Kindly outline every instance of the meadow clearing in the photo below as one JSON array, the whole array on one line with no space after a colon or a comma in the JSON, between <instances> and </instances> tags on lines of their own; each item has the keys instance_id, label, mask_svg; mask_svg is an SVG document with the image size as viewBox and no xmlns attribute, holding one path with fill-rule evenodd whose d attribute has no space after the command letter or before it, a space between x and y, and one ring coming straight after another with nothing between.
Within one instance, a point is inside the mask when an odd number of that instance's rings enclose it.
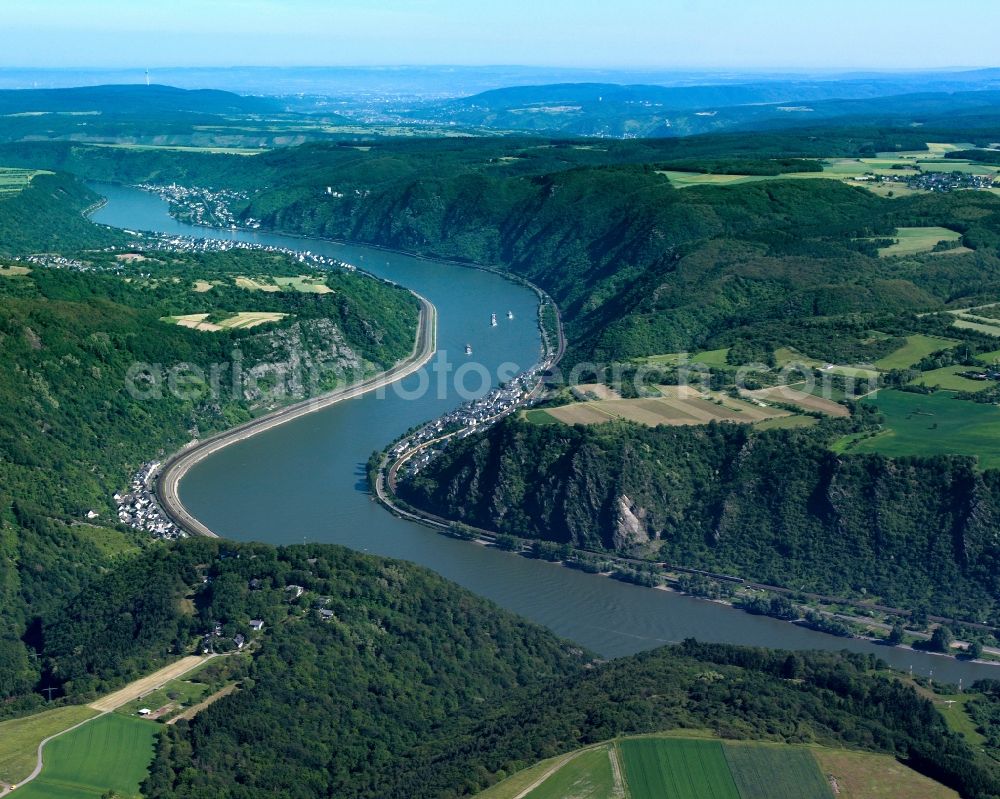
<instances>
[{"instance_id":1,"label":"meadow clearing","mask_svg":"<svg viewBox=\"0 0 1000 799\"><path fill-rule=\"evenodd\" d=\"M569 796L575 799L624 799L624 788L618 775L615 761L616 754L610 744L576 754L538 786L525 795L525 799L564 799Z\"/></svg>"},{"instance_id":2,"label":"meadow clearing","mask_svg":"<svg viewBox=\"0 0 1000 799\"><path fill-rule=\"evenodd\" d=\"M729 348L720 349L690 353L685 352L669 353L637 358L636 361L650 366L677 366L683 362L693 366L700 365L716 368L723 368L728 365L727 360Z\"/></svg>"},{"instance_id":3,"label":"meadow clearing","mask_svg":"<svg viewBox=\"0 0 1000 799\"><path fill-rule=\"evenodd\" d=\"M113 714L104 715L51 741L46 745L43 770L36 779L18 788L15 795L29 799L83 799L102 796L110 790L124 796L138 795L141 782L145 779L154 751L154 743L158 729L155 723Z\"/></svg>"},{"instance_id":4,"label":"meadow clearing","mask_svg":"<svg viewBox=\"0 0 1000 799\"><path fill-rule=\"evenodd\" d=\"M3 167L0 167L0 199L15 195L28 185L35 176L45 174L54 174L48 171Z\"/></svg>"},{"instance_id":5,"label":"meadow clearing","mask_svg":"<svg viewBox=\"0 0 1000 799\"><path fill-rule=\"evenodd\" d=\"M932 252L935 246L942 242L953 242L961 239L961 234L946 228L930 226L932 227L898 227L894 237L896 241L893 245L879 249L879 257L885 257L904 256ZM972 251L961 247L966 252ZM945 252L956 252L954 249Z\"/></svg>"},{"instance_id":6,"label":"meadow clearing","mask_svg":"<svg viewBox=\"0 0 1000 799\"><path fill-rule=\"evenodd\" d=\"M731 186L764 181L814 179L833 179L864 187L880 195L898 197L921 192L900 183L878 183L865 177L871 175L890 177L904 177L936 172L961 172L969 174L1000 176L1000 167L959 159L946 159L946 153L962 149L971 149L972 144L927 143L927 151L887 152L877 153L875 157L818 159L822 166L822 172L794 172L776 175L714 174L661 169L658 174L664 175L675 188L681 189L700 186Z\"/></svg>"},{"instance_id":7,"label":"meadow clearing","mask_svg":"<svg viewBox=\"0 0 1000 799\"><path fill-rule=\"evenodd\" d=\"M927 395L891 390L886 390L862 402L876 406L886 419L882 432L870 437L847 437L836 444L835 449L853 453L876 452L892 457L929 456L940 454L954 454L978 457L980 468L1000 468L1000 408L993 405L959 400L949 391Z\"/></svg>"},{"instance_id":8,"label":"meadow clearing","mask_svg":"<svg viewBox=\"0 0 1000 799\"><path fill-rule=\"evenodd\" d=\"M37 748L41 741L80 722L97 715L98 711L84 706L66 706L21 718L0 722L0 782L15 784L27 777L35 767Z\"/></svg>"},{"instance_id":9,"label":"meadow clearing","mask_svg":"<svg viewBox=\"0 0 1000 799\"><path fill-rule=\"evenodd\" d=\"M869 753L837 749L814 748L813 753L823 773L832 777L836 782L838 799L897 799L902 796L908 799L959 799L959 794L898 762L895 758Z\"/></svg>"},{"instance_id":10,"label":"meadow clearing","mask_svg":"<svg viewBox=\"0 0 1000 799\"><path fill-rule=\"evenodd\" d=\"M958 344L958 340L935 337L919 334L906 336L906 344L901 348L874 362L875 366L882 370L905 369L910 367L935 352L951 348Z\"/></svg>"},{"instance_id":11,"label":"meadow clearing","mask_svg":"<svg viewBox=\"0 0 1000 799\"><path fill-rule=\"evenodd\" d=\"M207 313L165 317L160 320L168 323L205 332L216 332L227 329L249 329L263 324L280 321L289 315L277 312L238 312L226 318L213 322L208 320L212 315Z\"/></svg>"},{"instance_id":12,"label":"meadow clearing","mask_svg":"<svg viewBox=\"0 0 1000 799\"><path fill-rule=\"evenodd\" d=\"M93 146L114 149L141 151L185 152L222 155L230 155L253 156L266 152L267 148L251 148L207 146L201 147L194 145L168 145L121 143L94 143Z\"/></svg>"},{"instance_id":13,"label":"meadow clearing","mask_svg":"<svg viewBox=\"0 0 1000 799\"><path fill-rule=\"evenodd\" d=\"M976 392L985 390L996 384L990 381L973 380L962 376L962 372L969 371L969 367L954 365L933 370L922 372L909 384L954 391Z\"/></svg>"},{"instance_id":14,"label":"meadow clearing","mask_svg":"<svg viewBox=\"0 0 1000 799\"><path fill-rule=\"evenodd\" d=\"M333 292L322 277L303 275L291 277L261 277L253 278L242 276L235 278L235 283L238 287L253 291L260 291L274 293L285 290L303 293L328 294Z\"/></svg>"}]
</instances>

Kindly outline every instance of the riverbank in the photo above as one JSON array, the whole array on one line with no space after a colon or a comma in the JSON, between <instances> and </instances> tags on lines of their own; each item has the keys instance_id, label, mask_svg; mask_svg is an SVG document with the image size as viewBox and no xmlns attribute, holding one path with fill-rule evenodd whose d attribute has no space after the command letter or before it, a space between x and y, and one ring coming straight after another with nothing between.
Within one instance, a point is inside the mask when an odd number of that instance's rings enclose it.
<instances>
[{"instance_id":1,"label":"riverbank","mask_svg":"<svg viewBox=\"0 0 1000 799\"><path fill-rule=\"evenodd\" d=\"M907 610L863 603L852 599L802 594L789 589L757 583L737 577L722 575L604 552L569 548L569 555L549 559L536 553L535 547L555 546L548 542L536 542L464 524L413 506L396 495L396 481L399 470L422 449L451 437L453 433L391 459L386 449L372 488L379 503L396 516L422 525L446 536L485 546L494 547L522 557L539 557L561 567L586 571L594 576L634 583L638 586L688 596L694 599L725 607L729 611L766 616L779 622L801 627L838 638L868 642L880 646L996 667L1000 664L1000 648L985 646L982 651L990 657L971 659L966 654L967 641L955 641L951 652L938 652L918 646L932 637L928 632L906 629L906 642L892 644L878 633L891 631L891 626L871 616L844 613L838 606L853 606L860 611L884 611L901 618L910 616ZM763 597L789 597L800 601L794 619L751 611L746 601ZM730 595L711 597L685 589L684 579L692 576L709 578L731 586ZM851 625L857 629L846 633L829 632L808 619L811 613ZM931 616L929 620L936 624L992 629L984 625Z\"/></svg>"},{"instance_id":2,"label":"riverbank","mask_svg":"<svg viewBox=\"0 0 1000 799\"><path fill-rule=\"evenodd\" d=\"M587 568L549 568L548 557L505 557L504 546L465 546L466 531L456 528L448 535L429 535L404 514L387 513L359 483L359 467L392 441L462 406L451 380L444 391L428 391L414 397L391 392L378 401L373 394L333 407L304 424L291 424L226 449L205 460L186 476L183 488L186 506L213 530L228 538L284 545L306 541L336 544L378 555L417 563L609 659L688 639L790 650L847 650L878 654L898 669L956 684L994 677L992 667L849 639L839 639L768 617L754 616L674 591L641 591L621 579L593 579ZM312 251L367 268L362 270L419 292L438 307L438 351L459 357L468 342L491 374L507 363L532 364L538 361L537 295L502 273L477 268L456 270L428 257L397 256L365 246L301 237L287 238L264 231L246 232L189 227L171 218L162 199L133 189L106 186L110 202L97 221L121 229L155 231L167 236L208 237ZM490 310L514 309L518 322L493 328L486 323ZM455 370L469 359L453 357L445 365ZM555 331L554 314L547 312L548 328Z\"/></svg>"},{"instance_id":3,"label":"riverbank","mask_svg":"<svg viewBox=\"0 0 1000 799\"><path fill-rule=\"evenodd\" d=\"M157 500L164 512L176 525L190 534L212 537L217 535L186 509L179 495L180 483L189 470L206 458L231 445L293 420L329 407L345 400L357 397L400 380L417 371L429 362L436 350L437 332L437 311L433 304L414 292L421 305L417 332L413 350L410 356L386 371L362 381L286 407L191 445L172 456L163 466L156 480L154 490Z\"/></svg>"}]
</instances>

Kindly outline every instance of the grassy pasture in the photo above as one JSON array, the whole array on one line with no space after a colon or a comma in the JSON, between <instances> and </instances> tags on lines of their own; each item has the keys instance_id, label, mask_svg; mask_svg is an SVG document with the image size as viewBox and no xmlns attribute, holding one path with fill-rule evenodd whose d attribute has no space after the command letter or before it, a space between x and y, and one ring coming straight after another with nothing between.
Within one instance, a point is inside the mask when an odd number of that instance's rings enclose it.
<instances>
[{"instance_id":1,"label":"grassy pasture","mask_svg":"<svg viewBox=\"0 0 1000 799\"><path fill-rule=\"evenodd\" d=\"M689 365L700 364L714 368L724 368L728 366L726 359L730 348L723 348L710 351L704 351L696 353L669 353L649 356L635 359L639 362L652 366L676 366L684 363Z\"/></svg>"},{"instance_id":2,"label":"grassy pasture","mask_svg":"<svg viewBox=\"0 0 1000 799\"><path fill-rule=\"evenodd\" d=\"M96 715L97 711L85 706L66 706L21 718L0 722L0 781L15 784L29 775L35 766L37 747L46 738Z\"/></svg>"},{"instance_id":3,"label":"grassy pasture","mask_svg":"<svg viewBox=\"0 0 1000 799\"><path fill-rule=\"evenodd\" d=\"M828 364L801 354L787 347L777 349L774 354L778 366L783 368L791 364L798 364L813 369L817 369L827 373L860 379L869 379L877 377L879 372L875 369L864 366L855 366Z\"/></svg>"},{"instance_id":4,"label":"grassy pasture","mask_svg":"<svg viewBox=\"0 0 1000 799\"><path fill-rule=\"evenodd\" d=\"M476 795L475 799L511 799L519 795L551 770L558 767L561 762L565 762L572 755L562 755L544 760L528 768L517 772L511 776Z\"/></svg>"},{"instance_id":5,"label":"grassy pasture","mask_svg":"<svg viewBox=\"0 0 1000 799\"><path fill-rule=\"evenodd\" d=\"M203 280L198 280L194 282L192 289L195 293L205 293L209 291L213 288L213 284L207 281Z\"/></svg>"},{"instance_id":6,"label":"grassy pasture","mask_svg":"<svg viewBox=\"0 0 1000 799\"><path fill-rule=\"evenodd\" d=\"M928 456L943 454L956 454L978 457L981 468L1000 468L1000 407L955 399L953 394L943 392L927 395L888 390L863 401L875 405L886 418L885 430L875 437L839 442L844 450L853 453L878 452L891 457Z\"/></svg>"},{"instance_id":7,"label":"grassy pasture","mask_svg":"<svg viewBox=\"0 0 1000 799\"><path fill-rule=\"evenodd\" d=\"M940 172L947 173L958 172L975 175L993 175L1000 171L999 167L961 159L931 159L918 161L917 164L921 171L929 173Z\"/></svg>"},{"instance_id":8,"label":"grassy pasture","mask_svg":"<svg viewBox=\"0 0 1000 799\"><path fill-rule=\"evenodd\" d=\"M963 377L958 373L968 371L969 367L957 366L950 366L921 373L911 384L916 385L939 388L952 391L964 391L977 392L995 385L992 381L978 381Z\"/></svg>"},{"instance_id":9,"label":"grassy pasture","mask_svg":"<svg viewBox=\"0 0 1000 799\"><path fill-rule=\"evenodd\" d=\"M815 748L814 754L823 773L833 778L838 788L837 799L897 799L902 796L908 799L959 799L956 792L926 777L898 762L895 758L874 754L837 749Z\"/></svg>"},{"instance_id":10,"label":"grassy pasture","mask_svg":"<svg viewBox=\"0 0 1000 799\"><path fill-rule=\"evenodd\" d=\"M755 427L760 430L785 429L796 429L810 427L818 424L818 419L808 416L793 415L785 417L776 417L755 423Z\"/></svg>"},{"instance_id":11,"label":"grassy pasture","mask_svg":"<svg viewBox=\"0 0 1000 799\"><path fill-rule=\"evenodd\" d=\"M726 759L741 799L783 799L794 796L798 799L832 799L833 794L829 785L820 771L813 753L807 748L763 744L726 742L723 747Z\"/></svg>"},{"instance_id":12,"label":"grassy pasture","mask_svg":"<svg viewBox=\"0 0 1000 799\"><path fill-rule=\"evenodd\" d=\"M124 143L98 143L93 146L115 149L122 149L140 151L162 151L185 152L212 154L252 156L265 152L265 148L216 147L208 146L204 147L175 145L151 145Z\"/></svg>"},{"instance_id":13,"label":"grassy pasture","mask_svg":"<svg viewBox=\"0 0 1000 799\"><path fill-rule=\"evenodd\" d=\"M890 246L879 249L879 257L886 257L903 256L931 252L938 243L944 241L956 241L961 238L961 234L943 227L899 227L896 232L896 243Z\"/></svg>"},{"instance_id":14,"label":"grassy pasture","mask_svg":"<svg viewBox=\"0 0 1000 799\"><path fill-rule=\"evenodd\" d=\"M0 276L6 277L23 276L30 274L32 270L28 267L12 265L0 267Z\"/></svg>"},{"instance_id":15,"label":"grassy pasture","mask_svg":"<svg viewBox=\"0 0 1000 799\"><path fill-rule=\"evenodd\" d=\"M977 360L985 365L992 365L1000 360L1000 350L996 350L991 352L981 354L975 357Z\"/></svg>"},{"instance_id":16,"label":"grassy pasture","mask_svg":"<svg viewBox=\"0 0 1000 799\"><path fill-rule=\"evenodd\" d=\"M523 418L533 424L543 425L548 424L564 424L561 420L552 415L547 411L543 409L532 409L523 412Z\"/></svg>"},{"instance_id":17,"label":"grassy pasture","mask_svg":"<svg viewBox=\"0 0 1000 799\"><path fill-rule=\"evenodd\" d=\"M615 796L615 780L610 758L612 754L608 745L593 750L583 752L574 757L536 788L526 795L526 799L565 799L569 797L576 799L608 799Z\"/></svg>"},{"instance_id":18,"label":"grassy pasture","mask_svg":"<svg viewBox=\"0 0 1000 799\"><path fill-rule=\"evenodd\" d=\"M874 365L883 370L904 369L913 365L935 352L951 348L958 344L957 340L934 337L921 334L906 336L906 343L903 347L876 361Z\"/></svg>"},{"instance_id":19,"label":"grassy pasture","mask_svg":"<svg viewBox=\"0 0 1000 799\"><path fill-rule=\"evenodd\" d=\"M157 717L156 721L164 721L183 710L196 704L206 697L208 693L208 686L203 683L192 682L188 679L177 679L169 682L161 688L154 690L140 698L133 700L115 711L126 716L137 716L140 708L147 708L155 712L163 708L170 708Z\"/></svg>"},{"instance_id":20,"label":"grassy pasture","mask_svg":"<svg viewBox=\"0 0 1000 799\"><path fill-rule=\"evenodd\" d=\"M273 280L279 287L293 290L302 293L310 293L323 294L332 293L332 289L328 287L322 278L303 275L294 277L274 277Z\"/></svg>"},{"instance_id":21,"label":"grassy pasture","mask_svg":"<svg viewBox=\"0 0 1000 799\"><path fill-rule=\"evenodd\" d=\"M110 790L126 796L138 795L140 783L145 779L153 754L157 727L154 723L112 714L107 714L50 742L45 748L43 769L38 778L18 789L15 795L33 799L82 799L88 797L99 797Z\"/></svg>"},{"instance_id":22,"label":"grassy pasture","mask_svg":"<svg viewBox=\"0 0 1000 799\"><path fill-rule=\"evenodd\" d=\"M969 315L964 313L955 313L956 318L953 324L954 328L969 329L984 333L993 336L1000 337L1000 322L995 323L983 320L969 318Z\"/></svg>"},{"instance_id":23,"label":"grassy pasture","mask_svg":"<svg viewBox=\"0 0 1000 799\"><path fill-rule=\"evenodd\" d=\"M29 184L34 177L41 174L53 174L46 171L4 167L0 167L0 199L11 196L18 193Z\"/></svg>"},{"instance_id":24,"label":"grassy pasture","mask_svg":"<svg viewBox=\"0 0 1000 799\"><path fill-rule=\"evenodd\" d=\"M620 745L626 781L632 799L741 799L730 770L720 741L644 738L621 741Z\"/></svg>"},{"instance_id":25,"label":"grassy pasture","mask_svg":"<svg viewBox=\"0 0 1000 799\"><path fill-rule=\"evenodd\" d=\"M332 292L322 277L303 275L291 277L265 277L251 278L243 276L235 278L236 286L247 290L274 293L282 291L292 291L302 293L326 294Z\"/></svg>"}]
</instances>

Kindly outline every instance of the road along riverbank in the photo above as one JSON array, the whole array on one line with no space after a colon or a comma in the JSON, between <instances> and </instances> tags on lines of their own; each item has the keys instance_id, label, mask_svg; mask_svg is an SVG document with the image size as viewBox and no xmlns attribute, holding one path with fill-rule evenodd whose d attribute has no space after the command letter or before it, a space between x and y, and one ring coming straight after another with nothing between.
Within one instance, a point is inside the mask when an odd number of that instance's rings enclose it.
<instances>
[{"instance_id":1,"label":"road along riverbank","mask_svg":"<svg viewBox=\"0 0 1000 799\"><path fill-rule=\"evenodd\" d=\"M434 305L418 294L414 293L420 303L418 327L413 350L410 356L388 370L367 379L291 405L191 445L177 453L165 462L156 479L154 489L157 500L165 514L178 526L190 534L217 537L213 531L187 510L180 498L179 489L180 482L191 468L213 454L233 444L303 416L329 407L345 400L357 397L400 380L417 371L429 362L437 348L437 311Z\"/></svg>"}]
</instances>

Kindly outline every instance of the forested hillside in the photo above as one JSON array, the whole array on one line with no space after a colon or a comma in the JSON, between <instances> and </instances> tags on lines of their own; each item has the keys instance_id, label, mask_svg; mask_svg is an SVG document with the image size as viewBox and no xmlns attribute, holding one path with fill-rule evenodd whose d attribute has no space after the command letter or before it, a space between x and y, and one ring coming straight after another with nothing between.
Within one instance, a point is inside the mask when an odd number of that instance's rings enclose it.
<instances>
[{"instance_id":1,"label":"forested hillside","mask_svg":"<svg viewBox=\"0 0 1000 799\"><path fill-rule=\"evenodd\" d=\"M323 276L326 293L248 290L235 284L238 276L301 275L304 267L283 256L242 251L202 254L129 252L122 261L113 252L84 251L0 266L0 485L0 701L30 697L41 673L22 637L37 646L37 618L53 610L93 578L148 545L151 540L120 527L112 497L143 462L159 459L196 437L229 427L294 396L261 390L274 382L263 375L252 392L248 381L261 363L280 370L292 363L309 370L302 388L331 388L330 380L356 378L392 364L411 352L418 308L411 294L368 278L335 271ZM105 232L80 219L61 228L59 219L73 216L51 193L33 196L28 188L12 200L0 200L0 228L35 211L41 223L76 239L74 223L88 236L105 243ZM276 322L250 329L195 330L169 322L178 315L203 313L217 319L248 311L275 315ZM169 370L184 363L202 371L203 381L193 384L180 377L181 391L168 390ZM130 393L128 375L135 364L161 365L153 383L133 382L139 393ZM208 382L213 363L223 370L217 394ZM234 353L238 350L245 376L233 378ZM55 177L46 187L78 185ZM27 229L25 239L37 247L39 239Z\"/></svg>"},{"instance_id":2,"label":"forested hillside","mask_svg":"<svg viewBox=\"0 0 1000 799\"><path fill-rule=\"evenodd\" d=\"M83 218L82 212L100 201L101 197L67 174L41 174L35 176L28 186L16 193L0 194L0 256L59 250L63 248L78 248L111 246L124 240L121 233L89 222Z\"/></svg>"},{"instance_id":3,"label":"forested hillside","mask_svg":"<svg viewBox=\"0 0 1000 799\"><path fill-rule=\"evenodd\" d=\"M355 797L457 797L469 794L538 759L621 734L682 728L710 729L725 737L825 743L892 753L975 798L997 791L996 777L944 723L933 707L867 656L780 653L689 643L603 664L586 663L586 655L420 568L325 545L278 548L199 539L152 551L91 584L69 606L51 614L42 631L47 675L78 698L184 649L219 623L223 632L214 647L239 631L249 636L252 661L238 690L194 717L164 729L144 793L152 797L243 796L253 794ZM249 632L250 618L264 620L263 632Z\"/></svg>"},{"instance_id":4,"label":"forested hillside","mask_svg":"<svg viewBox=\"0 0 1000 799\"><path fill-rule=\"evenodd\" d=\"M250 659L237 690L188 720L164 728L143 794L153 797L245 796L261 793L307 797L455 797L468 795L537 760L617 735L675 729L709 729L724 737L823 743L890 753L975 798L997 791L996 775L945 724L933 707L870 656L773 652L688 643L606 663L590 662L586 654L426 571L411 565L321 545L280 548L197 538L154 549L88 584L71 602L46 614L39 635L47 679L78 701L197 645L225 652L235 634L245 635ZM251 618L264 621L263 631L250 630Z\"/></svg>"},{"instance_id":5,"label":"forested hillside","mask_svg":"<svg viewBox=\"0 0 1000 799\"><path fill-rule=\"evenodd\" d=\"M877 311L930 310L970 295L994 292L1000 282L1000 197L980 191L886 199L830 179L757 182L725 188L675 188L662 172L666 168L704 169L774 175L795 166L781 166L782 159L863 154L923 147L931 132L868 129L829 132L763 134L745 142L728 136L691 138L675 142L606 142L601 145L517 140L377 143L359 150L348 146L312 145L248 157L161 153L141 154L60 144L18 144L0 150L9 162L69 170L90 177L233 188L249 194L233 210L272 229L366 242L474 262L501 265L538 283L560 303L571 345L570 361L622 359L707 346L727 333L788 320ZM966 246L976 252L938 261L877 259L875 241L906 225L942 226L961 233Z\"/></svg>"},{"instance_id":6,"label":"forested hillside","mask_svg":"<svg viewBox=\"0 0 1000 799\"><path fill-rule=\"evenodd\" d=\"M671 564L737 575L761 582L836 595L871 596L898 607L930 607L935 612L996 623L1000 617L996 531L1000 526L1000 472L977 472L971 459L954 456L893 460L877 455L838 456L829 449L830 432L820 429L759 432L742 425L653 428L627 423L589 427L539 426L511 419L486 433L454 444L415 477L401 484L401 495L414 504L478 527L592 549L645 554Z\"/></svg>"}]
</instances>

